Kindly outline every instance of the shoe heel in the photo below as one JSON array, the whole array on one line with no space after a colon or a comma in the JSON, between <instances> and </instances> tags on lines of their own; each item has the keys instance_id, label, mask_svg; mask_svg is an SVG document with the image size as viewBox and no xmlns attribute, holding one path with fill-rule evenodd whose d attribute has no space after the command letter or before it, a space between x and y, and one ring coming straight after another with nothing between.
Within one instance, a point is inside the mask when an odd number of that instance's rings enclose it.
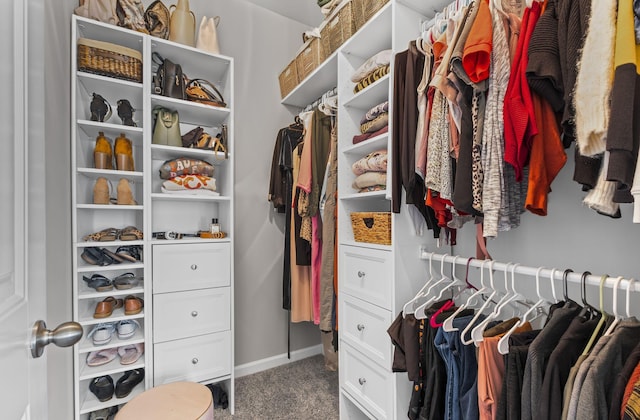
<instances>
[{"instance_id":1,"label":"shoe heel","mask_svg":"<svg viewBox=\"0 0 640 420\"><path fill-rule=\"evenodd\" d=\"M95 168L98 169L113 169L112 166L112 157L110 154L99 152L94 152L94 156Z\"/></svg>"},{"instance_id":2,"label":"shoe heel","mask_svg":"<svg viewBox=\"0 0 640 420\"><path fill-rule=\"evenodd\" d=\"M116 154L116 166L117 170L124 171L134 171L134 166L133 161L131 156L127 154Z\"/></svg>"}]
</instances>

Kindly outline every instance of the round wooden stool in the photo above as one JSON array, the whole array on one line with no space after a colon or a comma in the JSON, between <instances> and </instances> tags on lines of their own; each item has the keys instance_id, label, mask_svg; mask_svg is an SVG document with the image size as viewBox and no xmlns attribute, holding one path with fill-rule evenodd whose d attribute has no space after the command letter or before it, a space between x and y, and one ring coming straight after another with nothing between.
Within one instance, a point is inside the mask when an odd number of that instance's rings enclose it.
<instances>
[{"instance_id":1,"label":"round wooden stool","mask_svg":"<svg viewBox=\"0 0 640 420\"><path fill-rule=\"evenodd\" d=\"M174 382L150 389L137 396L123 406L116 416L116 420L140 420L144 419L165 420L213 420L213 401L211 391L204 385L192 382Z\"/></svg>"}]
</instances>

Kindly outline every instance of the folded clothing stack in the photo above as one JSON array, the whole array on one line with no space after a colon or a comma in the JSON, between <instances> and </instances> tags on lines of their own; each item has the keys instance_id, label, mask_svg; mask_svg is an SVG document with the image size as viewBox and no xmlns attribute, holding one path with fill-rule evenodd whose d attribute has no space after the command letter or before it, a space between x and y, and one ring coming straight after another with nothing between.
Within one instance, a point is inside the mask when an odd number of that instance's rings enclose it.
<instances>
[{"instance_id":1,"label":"folded clothing stack","mask_svg":"<svg viewBox=\"0 0 640 420\"><path fill-rule=\"evenodd\" d=\"M375 137L388 131L388 101L379 104L370 109L362 118L360 122L360 130L361 134L353 137L353 144L356 144L368 139Z\"/></svg>"},{"instance_id":2,"label":"folded clothing stack","mask_svg":"<svg viewBox=\"0 0 640 420\"><path fill-rule=\"evenodd\" d=\"M183 157L170 160L164 162L160 169L160 178L166 180L162 182L161 191L164 193L190 195L212 195L217 196L220 194L216 190L216 179L213 177L214 169L213 165L203 160L186 158Z\"/></svg>"},{"instance_id":3,"label":"folded clothing stack","mask_svg":"<svg viewBox=\"0 0 640 420\"><path fill-rule=\"evenodd\" d=\"M387 150L379 150L369 154L355 162L352 166L352 170L356 177L352 183L352 187L361 193L366 192L384 190L386 189L387 154Z\"/></svg>"},{"instance_id":4,"label":"folded clothing stack","mask_svg":"<svg viewBox=\"0 0 640 420\"><path fill-rule=\"evenodd\" d=\"M354 88L354 93L357 93L389 73L390 66L390 62L392 55L392 50L383 50L373 56L364 62L353 74L351 78L352 83L353 82L357 84Z\"/></svg>"}]
</instances>

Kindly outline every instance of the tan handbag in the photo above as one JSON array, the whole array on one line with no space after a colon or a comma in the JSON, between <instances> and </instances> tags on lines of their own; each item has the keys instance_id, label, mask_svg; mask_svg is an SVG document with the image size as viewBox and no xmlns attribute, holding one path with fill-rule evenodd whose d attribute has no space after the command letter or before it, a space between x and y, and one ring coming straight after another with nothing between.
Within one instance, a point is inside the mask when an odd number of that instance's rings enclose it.
<instances>
[{"instance_id":1,"label":"tan handbag","mask_svg":"<svg viewBox=\"0 0 640 420\"><path fill-rule=\"evenodd\" d=\"M106 23L114 25L118 24L118 19L116 11L117 4L117 0L84 0L79 7L75 8L74 13L79 16L96 20Z\"/></svg>"},{"instance_id":2,"label":"tan handbag","mask_svg":"<svg viewBox=\"0 0 640 420\"><path fill-rule=\"evenodd\" d=\"M219 16L208 18L204 15L199 26L196 48L215 54L220 54L217 32L217 27L220 20Z\"/></svg>"}]
</instances>

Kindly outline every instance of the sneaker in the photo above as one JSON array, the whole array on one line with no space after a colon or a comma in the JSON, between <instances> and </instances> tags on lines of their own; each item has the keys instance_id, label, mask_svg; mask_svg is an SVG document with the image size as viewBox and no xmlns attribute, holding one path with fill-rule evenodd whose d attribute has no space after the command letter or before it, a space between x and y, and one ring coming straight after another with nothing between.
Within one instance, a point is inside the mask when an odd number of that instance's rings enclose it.
<instances>
[{"instance_id":1,"label":"sneaker","mask_svg":"<svg viewBox=\"0 0 640 420\"><path fill-rule=\"evenodd\" d=\"M137 320L132 320L128 319L120 321L117 325L117 333L119 339L125 339L130 338L134 335L135 331L140 325Z\"/></svg>"},{"instance_id":2,"label":"sneaker","mask_svg":"<svg viewBox=\"0 0 640 420\"><path fill-rule=\"evenodd\" d=\"M94 345L103 345L109 343L116 328L115 323L111 322L112 323L101 323L94 326L87 336L87 338L92 338Z\"/></svg>"}]
</instances>

